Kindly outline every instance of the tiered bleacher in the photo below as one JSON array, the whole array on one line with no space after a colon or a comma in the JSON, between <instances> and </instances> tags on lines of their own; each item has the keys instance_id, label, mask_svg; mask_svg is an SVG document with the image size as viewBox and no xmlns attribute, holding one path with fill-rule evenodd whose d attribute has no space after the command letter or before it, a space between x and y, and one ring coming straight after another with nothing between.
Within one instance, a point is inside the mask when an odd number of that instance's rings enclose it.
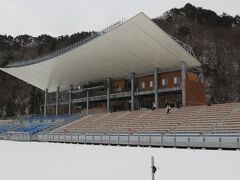
<instances>
[{"instance_id":1,"label":"tiered bleacher","mask_svg":"<svg viewBox=\"0 0 240 180\"><path fill-rule=\"evenodd\" d=\"M56 128L66 124L67 123L71 122L71 121L76 119L76 115L68 116L70 115L60 115L56 116L52 115L51 116L41 117L43 116L36 117L32 116L23 118L23 119L14 121L14 124L8 124L9 128L5 128L5 131L11 131L8 133L27 133L31 135L41 132L45 130ZM1 133L1 129L0 127L0 131Z\"/></svg>"},{"instance_id":2,"label":"tiered bleacher","mask_svg":"<svg viewBox=\"0 0 240 180\"><path fill-rule=\"evenodd\" d=\"M32 123L34 124L30 124L26 126L21 127L16 129L15 132L21 132L26 133L24 132L29 133L32 135L42 131L51 127L55 126L57 124L55 123L44 123L38 124Z\"/></svg>"},{"instance_id":3,"label":"tiered bleacher","mask_svg":"<svg viewBox=\"0 0 240 180\"><path fill-rule=\"evenodd\" d=\"M64 115L50 115L45 117L41 116L29 116L24 118L23 120L26 122L26 121L33 122L46 122L65 121L70 119L74 116Z\"/></svg>"},{"instance_id":4,"label":"tiered bleacher","mask_svg":"<svg viewBox=\"0 0 240 180\"><path fill-rule=\"evenodd\" d=\"M235 133L240 132L240 108L237 108L237 109L229 114L230 115L225 117L227 118L223 118L222 121L219 122L216 127L214 127L212 131L216 133Z\"/></svg>"},{"instance_id":5,"label":"tiered bleacher","mask_svg":"<svg viewBox=\"0 0 240 180\"><path fill-rule=\"evenodd\" d=\"M190 118L188 119L186 119L185 123L182 124L176 127L176 128L172 131L176 133L179 132L183 132L181 133L188 132L199 133L208 132L212 132L213 128L218 127L219 123L226 117L227 117L233 112L235 108L239 108L239 104L235 103L227 103L225 104L218 104L210 106L203 106L203 108L196 112L196 114Z\"/></svg>"},{"instance_id":6,"label":"tiered bleacher","mask_svg":"<svg viewBox=\"0 0 240 180\"><path fill-rule=\"evenodd\" d=\"M0 134L3 133L7 132L14 129L18 127L18 125L17 124L13 124L12 121L5 122L7 121L4 122L0 121Z\"/></svg>"},{"instance_id":7,"label":"tiered bleacher","mask_svg":"<svg viewBox=\"0 0 240 180\"><path fill-rule=\"evenodd\" d=\"M145 109L133 111L131 112L127 111L108 113L101 113L93 115L89 115L75 121L57 129L52 132L56 133L60 133L64 132L71 133L162 133L160 134L169 133L198 133L200 134L205 133L228 132L240 132L240 103L228 103L224 104L217 104L209 106L191 106L179 108L173 108L169 114L167 114L165 109L149 110Z\"/></svg>"}]
</instances>

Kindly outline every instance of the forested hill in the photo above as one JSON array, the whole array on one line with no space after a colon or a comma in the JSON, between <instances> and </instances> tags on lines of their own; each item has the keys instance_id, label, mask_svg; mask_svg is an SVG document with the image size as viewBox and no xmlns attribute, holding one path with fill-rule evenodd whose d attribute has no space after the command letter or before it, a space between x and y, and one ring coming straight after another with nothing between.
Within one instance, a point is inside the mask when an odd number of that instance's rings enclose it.
<instances>
[{"instance_id":1,"label":"forested hill","mask_svg":"<svg viewBox=\"0 0 240 180\"><path fill-rule=\"evenodd\" d=\"M240 15L233 17L224 13L219 16L213 11L200 8L197 8L190 4L186 4L183 8L177 9L175 8L168 11L158 18L154 19L154 22L158 24L163 29L170 34L194 48L193 49L198 59L202 64L202 68L204 73L205 81L208 86L208 96L210 101L217 103L235 101L240 101Z\"/></svg>"},{"instance_id":2,"label":"forested hill","mask_svg":"<svg viewBox=\"0 0 240 180\"><path fill-rule=\"evenodd\" d=\"M208 87L208 100L214 103L235 101L240 99L240 16L231 16L226 14L218 15L213 11L195 7L187 3L184 7L179 9L175 8L168 11L159 17L152 20L168 33L189 45L193 47L198 60L202 63L202 67L204 74L205 81ZM4 66L10 62L29 58L45 54L71 44L79 40L88 36L94 32L83 32L77 33L70 36L66 36L52 37L48 35L41 35L37 37L33 37L28 35L22 35L15 37L4 35L0 35L0 66ZM17 112L22 113L27 109L32 113L39 113L39 107L42 102L43 93L39 90L0 71L0 117L4 107L6 107L8 115L12 115ZM26 108L29 103L30 107Z\"/></svg>"}]
</instances>

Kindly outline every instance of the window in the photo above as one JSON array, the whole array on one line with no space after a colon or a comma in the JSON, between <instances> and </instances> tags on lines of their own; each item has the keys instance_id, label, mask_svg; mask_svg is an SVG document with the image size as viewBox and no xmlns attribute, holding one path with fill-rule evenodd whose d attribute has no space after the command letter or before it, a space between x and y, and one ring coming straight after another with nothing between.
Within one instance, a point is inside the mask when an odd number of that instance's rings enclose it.
<instances>
[{"instance_id":1,"label":"window","mask_svg":"<svg viewBox=\"0 0 240 180\"><path fill-rule=\"evenodd\" d=\"M150 88L154 87L153 86L153 81L150 81Z\"/></svg>"},{"instance_id":2,"label":"window","mask_svg":"<svg viewBox=\"0 0 240 180\"><path fill-rule=\"evenodd\" d=\"M162 85L164 86L168 84L168 80L166 79L162 79Z\"/></svg>"},{"instance_id":3,"label":"window","mask_svg":"<svg viewBox=\"0 0 240 180\"><path fill-rule=\"evenodd\" d=\"M142 82L141 87L143 89L145 89L145 82Z\"/></svg>"},{"instance_id":4,"label":"window","mask_svg":"<svg viewBox=\"0 0 240 180\"><path fill-rule=\"evenodd\" d=\"M178 84L180 81L180 77L174 77L174 84Z\"/></svg>"},{"instance_id":5,"label":"window","mask_svg":"<svg viewBox=\"0 0 240 180\"><path fill-rule=\"evenodd\" d=\"M177 77L174 77L174 84L177 84L178 82L178 81Z\"/></svg>"}]
</instances>

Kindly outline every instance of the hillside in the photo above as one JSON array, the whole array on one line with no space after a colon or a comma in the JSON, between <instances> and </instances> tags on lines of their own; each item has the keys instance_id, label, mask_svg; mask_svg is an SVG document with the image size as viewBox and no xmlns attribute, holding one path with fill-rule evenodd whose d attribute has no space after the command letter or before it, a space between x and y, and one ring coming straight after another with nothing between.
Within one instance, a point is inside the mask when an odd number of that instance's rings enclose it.
<instances>
[{"instance_id":1,"label":"hillside","mask_svg":"<svg viewBox=\"0 0 240 180\"><path fill-rule=\"evenodd\" d=\"M202 67L207 88L208 99L213 103L237 101L240 100L240 49L240 16L233 17L224 13L219 16L213 11L195 7L188 3L184 7L179 9L175 8L168 11L159 17L152 20L168 33L189 45L193 47L198 60L202 63ZM22 35L15 37L4 35L0 35L0 65L3 66L10 62L29 58L41 55L62 48L90 35L93 32L76 33L70 36L66 36L52 37L48 35L41 35L37 37L33 37L28 35ZM43 102L43 93L39 90L0 71L0 117L5 106L8 115L21 114L25 114L27 108L31 113L40 114L40 106Z\"/></svg>"}]
</instances>

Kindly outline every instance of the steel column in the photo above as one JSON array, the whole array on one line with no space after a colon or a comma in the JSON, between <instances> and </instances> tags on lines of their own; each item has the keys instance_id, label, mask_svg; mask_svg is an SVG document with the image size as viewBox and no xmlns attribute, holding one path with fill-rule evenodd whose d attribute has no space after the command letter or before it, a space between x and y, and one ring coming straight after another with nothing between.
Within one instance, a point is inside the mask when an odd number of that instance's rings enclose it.
<instances>
[{"instance_id":1,"label":"steel column","mask_svg":"<svg viewBox=\"0 0 240 180\"><path fill-rule=\"evenodd\" d=\"M55 114L58 115L58 111L59 101L59 93L60 87L57 87L56 96L56 105Z\"/></svg>"},{"instance_id":2,"label":"steel column","mask_svg":"<svg viewBox=\"0 0 240 180\"><path fill-rule=\"evenodd\" d=\"M86 115L90 114L89 113L89 90L87 90L86 93Z\"/></svg>"},{"instance_id":3,"label":"steel column","mask_svg":"<svg viewBox=\"0 0 240 180\"><path fill-rule=\"evenodd\" d=\"M71 84L69 95L69 115L71 115L72 111L72 102L71 104L72 96L71 98L72 94L71 92L72 88L72 86Z\"/></svg>"},{"instance_id":4,"label":"steel column","mask_svg":"<svg viewBox=\"0 0 240 180\"><path fill-rule=\"evenodd\" d=\"M131 73L131 110L134 110L135 105L134 101L134 97L135 85L134 80L135 82L135 73Z\"/></svg>"},{"instance_id":5,"label":"steel column","mask_svg":"<svg viewBox=\"0 0 240 180\"><path fill-rule=\"evenodd\" d=\"M47 115L47 101L48 89L45 90L44 103L44 117L48 116Z\"/></svg>"},{"instance_id":6,"label":"steel column","mask_svg":"<svg viewBox=\"0 0 240 180\"><path fill-rule=\"evenodd\" d=\"M111 80L109 77L107 80L107 111L110 112L111 112L110 102L111 104L110 100L111 101L110 99L110 94L111 84Z\"/></svg>"},{"instance_id":7,"label":"steel column","mask_svg":"<svg viewBox=\"0 0 240 180\"><path fill-rule=\"evenodd\" d=\"M156 68L154 74L154 88L155 102L155 106L157 110L159 108L158 97L158 68Z\"/></svg>"},{"instance_id":8,"label":"steel column","mask_svg":"<svg viewBox=\"0 0 240 180\"><path fill-rule=\"evenodd\" d=\"M204 83L204 77L202 69L201 68L200 74L200 78L202 83Z\"/></svg>"},{"instance_id":9,"label":"steel column","mask_svg":"<svg viewBox=\"0 0 240 180\"><path fill-rule=\"evenodd\" d=\"M182 88L182 105L185 106L186 106L186 62L182 61L181 64L181 74Z\"/></svg>"}]
</instances>

